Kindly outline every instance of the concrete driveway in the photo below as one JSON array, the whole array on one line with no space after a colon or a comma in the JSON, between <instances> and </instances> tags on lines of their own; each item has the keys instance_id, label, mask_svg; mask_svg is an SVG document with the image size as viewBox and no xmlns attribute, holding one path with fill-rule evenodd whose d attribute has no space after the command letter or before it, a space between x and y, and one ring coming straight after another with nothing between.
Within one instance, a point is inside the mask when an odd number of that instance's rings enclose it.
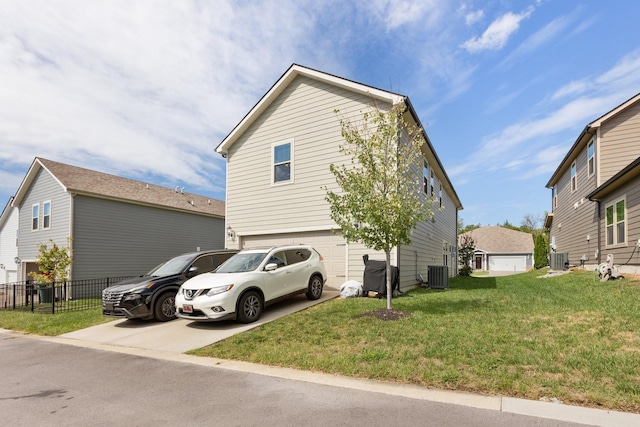
<instances>
[{"instance_id":1,"label":"concrete driveway","mask_svg":"<svg viewBox=\"0 0 640 427\"><path fill-rule=\"evenodd\" d=\"M226 321L206 323L195 322L183 319L178 319L167 322L118 320L65 334L60 337L71 339L111 345L181 353L217 342L236 334L253 328L286 315L299 311L339 296L339 291L325 288L320 299L313 301L308 300L304 294L282 301L266 308L259 321L249 324L242 324L235 321Z\"/></svg>"}]
</instances>

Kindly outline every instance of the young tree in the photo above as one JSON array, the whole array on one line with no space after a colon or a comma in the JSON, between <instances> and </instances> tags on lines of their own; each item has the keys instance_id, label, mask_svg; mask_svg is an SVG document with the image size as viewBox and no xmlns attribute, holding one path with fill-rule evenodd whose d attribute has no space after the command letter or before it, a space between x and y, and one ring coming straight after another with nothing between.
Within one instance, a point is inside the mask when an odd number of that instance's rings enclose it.
<instances>
[{"instance_id":1,"label":"young tree","mask_svg":"<svg viewBox=\"0 0 640 427\"><path fill-rule=\"evenodd\" d=\"M534 268L538 269L548 265L548 239L545 233L539 233L535 239L534 254Z\"/></svg>"},{"instance_id":2,"label":"young tree","mask_svg":"<svg viewBox=\"0 0 640 427\"><path fill-rule=\"evenodd\" d=\"M474 255L475 246L475 242L470 234L465 234L460 237L459 246L460 246L458 251L459 261L462 266L459 271L459 276L470 276L472 269L470 264L473 259Z\"/></svg>"},{"instance_id":3,"label":"young tree","mask_svg":"<svg viewBox=\"0 0 640 427\"><path fill-rule=\"evenodd\" d=\"M67 280L68 272L68 268L72 262L72 258L69 246L58 246L54 241L50 239L51 246L42 243L38 245L39 254L37 264L40 271L29 273L37 283L49 285L58 282Z\"/></svg>"},{"instance_id":4,"label":"young tree","mask_svg":"<svg viewBox=\"0 0 640 427\"><path fill-rule=\"evenodd\" d=\"M362 113L362 120L353 123L338 112L342 136L345 141L338 150L352 161L342 165L331 164L330 169L342 191L338 193L327 189L326 199L330 206L332 219L340 226L342 235L349 242L360 242L372 249L384 251L386 256L386 269L387 309L392 309L392 294L390 252L393 248L410 242L410 236L416 224L431 215L431 201L422 193L422 175L417 172L422 166L421 148L425 142L422 130L414 125L409 125L404 118L406 106L394 106L387 112L376 109Z\"/></svg>"}]
</instances>

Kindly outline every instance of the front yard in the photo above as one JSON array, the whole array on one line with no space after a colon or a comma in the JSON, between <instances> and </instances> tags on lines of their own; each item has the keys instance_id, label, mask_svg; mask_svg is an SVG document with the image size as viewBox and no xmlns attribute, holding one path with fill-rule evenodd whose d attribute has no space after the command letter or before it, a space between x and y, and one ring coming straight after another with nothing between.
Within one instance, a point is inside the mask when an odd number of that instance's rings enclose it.
<instances>
[{"instance_id":1,"label":"front yard","mask_svg":"<svg viewBox=\"0 0 640 427\"><path fill-rule=\"evenodd\" d=\"M593 271L575 271L569 274L551 278L536 278L545 272L535 272L503 277L459 277L451 279L449 291L417 289L393 300L394 308L411 313L400 320L386 321L362 315L385 306L385 301L366 298L333 300L230 338L225 341L191 352L195 355L231 359L438 388L533 399L560 399L563 403L640 413L640 281L628 279L601 283Z\"/></svg>"}]
</instances>

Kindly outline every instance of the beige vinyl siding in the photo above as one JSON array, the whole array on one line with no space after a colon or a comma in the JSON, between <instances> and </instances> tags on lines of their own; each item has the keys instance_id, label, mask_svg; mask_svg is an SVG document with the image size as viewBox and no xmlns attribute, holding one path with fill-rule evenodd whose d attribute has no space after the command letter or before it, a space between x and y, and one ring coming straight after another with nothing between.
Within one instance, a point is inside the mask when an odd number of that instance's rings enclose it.
<instances>
[{"instance_id":1,"label":"beige vinyl siding","mask_svg":"<svg viewBox=\"0 0 640 427\"><path fill-rule=\"evenodd\" d=\"M640 238L640 186L637 179L625 185L603 199L601 205L601 218L600 237L602 244L603 252L601 255L601 261L605 262L608 253L614 255L614 265L620 265L628 263L627 265L640 265L640 253L638 249L634 250L635 246ZM606 217L605 212L606 206L616 202L626 197L625 203L626 233L626 244L620 246L606 247Z\"/></svg>"},{"instance_id":2,"label":"beige vinyl siding","mask_svg":"<svg viewBox=\"0 0 640 427\"><path fill-rule=\"evenodd\" d=\"M401 283L403 287L417 283L417 274L421 274L426 281L429 265L443 265L443 241L456 248L456 208L449 194L443 191L443 208L439 208L439 201L435 199L432 209L434 213L433 218L418 224L411 237L411 243L401 247L400 254L401 263L400 268ZM449 260L448 264L450 277L454 275L457 259L448 250ZM417 257L417 271L416 268L416 255Z\"/></svg>"},{"instance_id":3,"label":"beige vinyl siding","mask_svg":"<svg viewBox=\"0 0 640 427\"><path fill-rule=\"evenodd\" d=\"M598 151L600 154L599 162L600 166L600 183L603 183L613 176L640 156L640 102L638 102L604 122L599 130L599 144Z\"/></svg>"},{"instance_id":4,"label":"beige vinyl siding","mask_svg":"<svg viewBox=\"0 0 640 427\"><path fill-rule=\"evenodd\" d=\"M597 244L597 204L588 200L585 196L596 188L595 174L588 178L587 159L587 151L586 147L575 157L577 176L577 190L571 193L571 172L569 167L557 182L557 194L558 206L553 210L554 216L549 238L555 237L556 251L569 253L569 263L573 265L579 265L582 255L588 256L588 263L593 263ZM590 235L590 242L585 238Z\"/></svg>"},{"instance_id":5,"label":"beige vinyl siding","mask_svg":"<svg viewBox=\"0 0 640 427\"><path fill-rule=\"evenodd\" d=\"M227 222L232 228L234 223L242 224L242 233L252 234L272 231L305 228L332 227L329 206L325 200L325 186L333 190L337 190L334 176L329 172L329 165L337 159L343 158L337 149L342 142L339 123L333 109L339 109L345 114L356 113L367 108L373 102L369 98L304 77L298 76L285 90L257 119L230 149L227 162ZM273 185L271 175L272 144L284 142L293 138L293 183Z\"/></svg>"}]
</instances>

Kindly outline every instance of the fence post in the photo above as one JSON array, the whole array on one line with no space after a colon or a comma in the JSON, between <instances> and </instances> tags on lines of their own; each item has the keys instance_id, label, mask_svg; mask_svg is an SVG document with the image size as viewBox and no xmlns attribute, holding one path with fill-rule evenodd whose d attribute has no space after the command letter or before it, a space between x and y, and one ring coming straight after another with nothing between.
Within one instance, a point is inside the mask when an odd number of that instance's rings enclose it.
<instances>
[{"instance_id":1,"label":"fence post","mask_svg":"<svg viewBox=\"0 0 640 427\"><path fill-rule=\"evenodd\" d=\"M55 304L56 294L55 279L51 284L51 305L52 303L51 309L51 313L54 314L55 312Z\"/></svg>"},{"instance_id":2,"label":"fence post","mask_svg":"<svg viewBox=\"0 0 640 427\"><path fill-rule=\"evenodd\" d=\"M32 288L29 288L29 281L28 279L25 283L25 293L26 293L28 289L31 294L30 296L31 306L31 312L33 313L35 310L34 296L33 292L35 289L35 283L36 282L32 283Z\"/></svg>"}]
</instances>

